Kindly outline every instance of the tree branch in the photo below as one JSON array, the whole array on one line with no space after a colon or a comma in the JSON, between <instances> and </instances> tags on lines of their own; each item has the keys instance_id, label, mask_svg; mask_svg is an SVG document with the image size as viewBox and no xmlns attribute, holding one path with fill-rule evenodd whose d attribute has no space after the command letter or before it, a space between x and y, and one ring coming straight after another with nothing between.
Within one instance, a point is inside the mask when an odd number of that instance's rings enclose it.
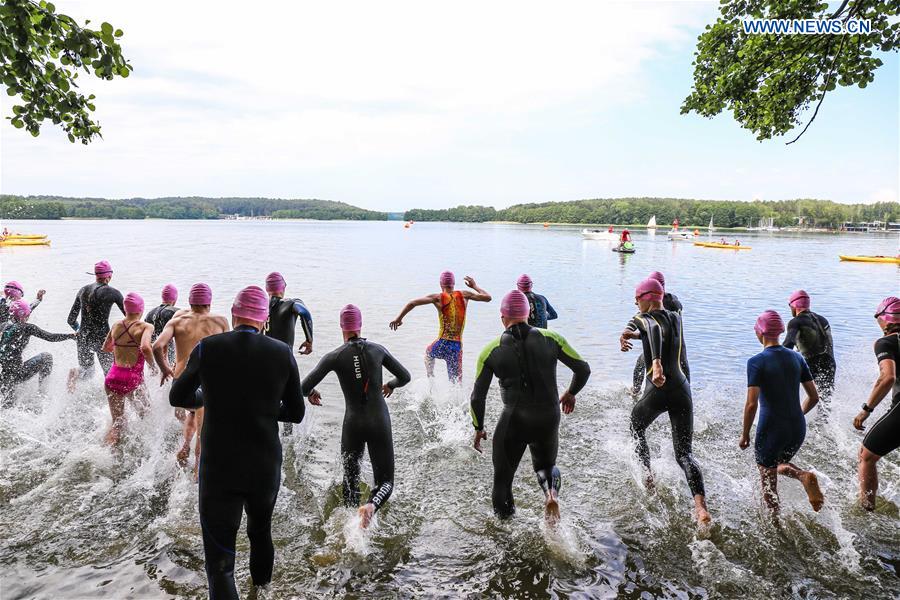
<instances>
[{"instance_id":1,"label":"tree branch","mask_svg":"<svg viewBox=\"0 0 900 600\"><path fill-rule=\"evenodd\" d=\"M843 0L842 4L840 6L830 17L830 19L834 19L838 17L844 10L849 2L849 0Z\"/></svg>"},{"instance_id":2,"label":"tree branch","mask_svg":"<svg viewBox=\"0 0 900 600\"><path fill-rule=\"evenodd\" d=\"M843 34L840 44L833 60L827 76L824 82L822 95L818 102L811 118L798 136L784 145L789 145L794 143L797 141L803 136L815 119L824 100L828 92L828 85L834 72L835 65L842 51L847 34Z\"/></svg>"}]
</instances>

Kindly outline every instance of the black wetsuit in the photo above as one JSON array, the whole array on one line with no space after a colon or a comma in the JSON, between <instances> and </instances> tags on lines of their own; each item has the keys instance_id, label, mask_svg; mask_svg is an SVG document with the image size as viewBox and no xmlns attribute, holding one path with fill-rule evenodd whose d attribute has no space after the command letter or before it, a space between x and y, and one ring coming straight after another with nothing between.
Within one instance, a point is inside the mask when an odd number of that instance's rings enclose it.
<instances>
[{"instance_id":1,"label":"black wetsuit","mask_svg":"<svg viewBox=\"0 0 900 600\"><path fill-rule=\"evenodd\" d=\"M636 315L631 321L641 335L645 364L652 365L654 359L660 358L666 380L662 388L658 388L651 383L652 369L648 367L643 395L633 408L631 416L631 430L637 441L637 452L646 469L650 469L650 453L645 434L646 429L664 412L668 412L672 429L672 437L676 461L685 473L692 495L705 495L702 473L692 456L693 417L690 383L682 369L680 355L683 345L681 316L678 312L662 309Z\"/></svg>"},{"instance_id":2,"label":"black wetsuit","mask_svg":"<svg viewBox=\"0 0 900 600\"><path fill-rule=\"evenodd\" d=\"M274 548L271 535L271 519L280 485L282 449L278 432L278 421L300 422L305 414L296 362L289 347L246 326L240 326L234 330L205 338L195 347L181 376L173 382L169 397L171 406L192 409L201 408L196 391L202 385L202 404L205 414L201 437L202 454L199 469L199 507L210 598L238 598L234 579L235 543L243 509L247 514L247 534L250 541L250 571L254 585L264 585L270 582L274 561Z\"/></svg>"},{"instance_id":3,"label":"black wetsuit","mask_svg":"<svg viewBox=\"0 0 900 600\"><path fill-rule=\"evenodd\" d=\"M341 441L341 451L344 468L343 495L347 507L358 507L360 503L359 479L360 465L364 450L368 448L375 483L368 500L378 510L391 495L394 485L394 454L390 416L382 391L382 366L396 377L386 384L393 389L406 385L411 378L409 373L384 347L356 336L325 356L302 382L303 395L308 395L328 373L333 371L337 375L345 400L345 410Z\"/></svg>"},{"instance_id":4,"label":"black wetsuit","mask_svg":"<svg viewBox=\"0 0 900 600\"><path fill-rule=\"evenodd\" d=\"M524 293L529 303L529 309L528 324L534 327L543 328L547 328L549 320L554 320L558 318L558 315L545 296L531 292Z\"/></svg>"},{"instance_id":5,"label":"black wetsuit","mask_svg":"<svg viewBox=\"0 0 900 600\"><path fill-rule=\"evenodd\" d=\"M633 372L633 387L632 391L635 396L639 394L642 388L646 374L646 368L643 353L637 357ZM663 300L663 308L670 311L674 311L681 314L683 310L682 304L674 294L669 293L665 293ZM681 365L683 372L690 383L690 372L686 348L683 344L681 354ZM632 321L628 323L627 328L635 332L636 328Z\"/></svg>"},{"instance_id":6,"label":"black wetsuit","mask_svg":"<svg viewBox=\"0 0 900 600\"><path fill-rule=\"evenodd\" d=\"M56 342L72 339L72 334L56 334L50 333L31 323L18 323L4 323L0 336L0 393L5 399L15 385L26 381L38 374L41 381L50 374L53 364L53 358L51 354L44 352L24 361L22 355L32 336L51 342Z\"/></svg>"},{"instance_id":7,"label":"black wetsuit","mask_svg":"<svg viewBox=\"0 0 900 600\"><path fill-rule=\"evenodd\" d=\"M109 316L113 305L118 306L123 315L125 314L122 293L106 284L95 282L80 289L71 308L67 323L79 334L76 338L78 357L82 377L88 377L93 371L95 354L105 375L113 365L113 354L101 350L109 329ZM80 325L78 320L79 312L81 316Z\"/></svg>"},{"instance_id":8,"label":"black wetsuit","mask_svg":"<svg viewBox=\"0 0 900 600\"><path fill-rule=\"evenodd\" d=\"M293 348L295 339L295 325L299 315L306 341L313 342L313 326L312 317L302 300L291 298L280 298L272 296L270 300L269 318L265 332L267 336L272 337L286 343Z\"/></svg>"},{"instance_id":9,"label":"black wetsuit","mask_svg":"<svg viewBox=\"0 0 900 600\"><path fill-rule=\"evenodd\" d=\"M492 445L494 471L492 501L495 513L502 518L511 516L515 511L512 487L514 476L527 446L530 451L533 467L539 483L546 493L549 487L559 492L561 477L556 465L560 411L556 372L558 360L574 372L568 390L573 396L583 388L590 376L590 367L560 334L520 323L512 326L482 350L477 362L476 377L470 403L473 424L476 430L483 430L486 398L492 379L496 375L499 381L503 409L495 430Z\"/></svg>"},{"instance_id":10,"label":"black wetsuit","mask_svg":"<svg viewBox=\"0 0 900 600\"><path fill-rule=\"evenodd\" d=\"M0 299L0 325L10 320L10 305L11 303L5 296ZM32 312L41 304L41 300L36 299L29 305Z\"/></svg>"},{"instance_id":11,"label":"black wetsuit","mask_svg":"<svg viewBox=\"0 0 900 600\"><path fill-rule=\"evenodd\" d=\"M156 340L162 332L165 326L179 310L177 307L166 304L162 304L150 310L145 319L145 322L152 324L154 328L152 336L152 341ZM175 362L175 349L174 340L169 343L167 350L170 364Z\"/></svg>"},{"instance_id":12,"label":"black wetsuit","mask_svg":"<svg viewBox=\"0 0 900 600\"><path fill-rule=\"evenodd\" d=\"M875 342L875 353L879 363L884 360L893 360L895 364L895 379L890 393L892 397L891 408L871 426L863 441L863 446L871 452L879 456L884 456L900 447L900 334L894 333L884 336Z\"/></svg>"},{"instance_id":13,"label":"black wetsuit","mask_svg":"<svg viewBox=\"0 0 900 600\"><path fill-rule=\"evenodd\" d=\"M796 347L805 359L813 376L813 380L822 397L826 398L832 394L834 386L836 367L834 358L832 334L830 325L825 318L811 311L806 310L790 320L788 324L783 346L790 349Z\"/></svg>"}]
</instances>

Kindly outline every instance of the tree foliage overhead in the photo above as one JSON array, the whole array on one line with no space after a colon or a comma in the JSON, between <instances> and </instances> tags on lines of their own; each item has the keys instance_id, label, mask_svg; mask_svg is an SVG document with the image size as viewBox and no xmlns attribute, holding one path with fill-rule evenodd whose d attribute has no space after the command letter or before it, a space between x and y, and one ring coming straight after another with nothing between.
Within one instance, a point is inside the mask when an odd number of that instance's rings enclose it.
<instances>
[{"instance_id":1,"label":"tree foliage overhead","mask_svg":"<svg viewBox=\"0 0 900 600\"><path fill-rule=\"evenodd\" d=\"M789 144L800 138L815 118L827 93L839 85L865 87L872 82L883 61L873 53L895 51L900 47L900 0L845 0L830 13L828 3L818 0L721 0L721 16L700 35L694 62L693 89L682 105L681 114L693 112L710 118L728 109L741 126L754 132L759 141L786 134L801 123L805 112L815 103L814 111L803 130ZM872 31L867 34L744 34L742 22L747 19L830 19L845 21L852 19L869 19Z\"/></svg>"},{"instance_id":2,"label":"tree foliage overhead","mask_svg":"<svg viewBox=\"0 0 900 600\"><path fill-rule=\"evenodd\" d=\"M96 30L79 26L73 18L56 12L56 7L51 2L26 0L1 0L0 5L0 79L6 87L6 93L20 101L12 107L13 115L7 118L15 128L25 129L35 137L39 135L42 123L48 119L66 132L70 142L80 141L86 145L96 136L100 136L100 125L92 117L94 96L80 93L76 81L81 70L106 80L129 76L132 67L123 56L118 41L124 33L105 22Z\"/></svg>"},{"instance_id":3,"label":"tree foliage overhead","mask_svg":"<svg viewBox=\"0 0 900 600\"><path fill-rule=\"evenodd\" d=\"M554 222L561 223L635 225L646 224L655 215L660 226L664 227L677 217L683 225L691 227L705 227L711 218L717 227L737 227L756 226L760 219L773 218L776 225L782 227L799 225L837 228L847 221L858 222L885 221L900 222L900 203L842 204L829 201L804 199L783 201L714 201L668 198L615 198L514 205L501 210L480 206L461 206L450 209L435 210L415 209L406 212L405 218L417 221L444 221L465 222L506 221L524 223Z\"/></svg>"}]
</instances>

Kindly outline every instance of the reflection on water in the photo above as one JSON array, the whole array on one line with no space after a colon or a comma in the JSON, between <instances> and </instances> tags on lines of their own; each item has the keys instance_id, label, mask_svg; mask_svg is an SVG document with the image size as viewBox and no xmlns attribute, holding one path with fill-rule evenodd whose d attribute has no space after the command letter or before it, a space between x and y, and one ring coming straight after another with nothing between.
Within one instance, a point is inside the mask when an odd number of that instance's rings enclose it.
<instances>
[{"instance_id":1,"label":"reflection on water","mask_svg":"<svg viewBox=\"0 0 900 600\"><path fill-rule=\"evenodd\" d=\"M66 331L65 318L76 289L91 279L85 273L100 257L112 261L118 289L143 293L149 309L163 284L174 281L185 297L190 284L204 279L214 289L214 311L226 312L235 291L277 269L286 275L289 293L304 298L316 318L316 353L298 359L303 372L340 341L336 312L348 301L363 307L365 335L384 344L414 372L414 382L390 399L397 457L396 491L371 532L362 535L354 526L355 512L340 508L338 447L343 404L335 378L321 386L326 406L315 409L285 444L284 478L273 525L277 551L273 595L383 597L490 595L508 597L642 597L860 597L883 598L900 596L900 455L886 457L880 467L883 503L871 516L855 508L855 457L861 436L849 425L878 372L870 346L879 334L871 315L881 297L900 291L900 270L894 265L839 263L838 253L893 254L896 237L771 235L741 236L754 250L739 252L707 249L637 233L635 255L612 253L609 242L582 241L578 228L439 224L272 222L141 222L15 223L13 228L50 234L53 248L0 249L0 277L49 291L32 321L50 331ZM28 352L53 351L57 364L47 396L27 385L15 405L0 414L0 526L3 597L203 597L206 592L195 486L172 460L180 433L162 389L153 389L153 409L142 422L132 417L126 442L116 454L99 445L109 414L99 378L72 398L64 392L63 372L75 363L74 345L34 342ZM500 332L497 304L471 304L465 338L466 384L460 389L423 379L422 351L436 333L436 317L427 306L411 313L398 333L386 326L408 299L434 291L443 269L472 276L498 299L526 271L561 315L553 323L591 363L594 374L573 415L562 418L559 466L563 473L563 523L557 532L542 525L540 494L525 460L515 483L518 516L508 523L495 520L490 508L491 461L469 449L468 387L477 351ZM819 471L828 500L821 514L812 513L798 484L782 482L783 518L776 528L762 516L753 454L737 447L748 357L759 349L751 328L757 314L768 307L786 313L787 294L802 286L833 325L838 363L838 386L829 412L813 411L807 441L796 460ZM627 430L631 399L624 393L636 355L618 352L617 336L633 311L632 287L651 270L661 270L682 302L695 385L695 454L704 469L715 528L699 538L689 517L690 499L663 418L649 432L660 490L645 494ZM250 593L246 538L240 535L237 578L243 594ZM496 384L489 399L488 424L496 423L499 402Z\"/></svg>"}]
</instances>

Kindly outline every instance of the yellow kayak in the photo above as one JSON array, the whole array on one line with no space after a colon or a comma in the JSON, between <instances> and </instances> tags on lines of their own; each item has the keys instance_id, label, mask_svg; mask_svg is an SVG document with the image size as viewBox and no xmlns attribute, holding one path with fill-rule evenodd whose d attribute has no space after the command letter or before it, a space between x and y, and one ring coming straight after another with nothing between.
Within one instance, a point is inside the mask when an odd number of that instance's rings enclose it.
<instances>
[{"instance_id":1,"label":"yellow kayak","mask_svg":"<svg viewBox=\"0 0 900 600\"><path fill-rule=\"evenodd\" d=\"M29 246L49 246L51 242L49 239L7 239L0 242L0 247Z\"/></svg>"},{"instance_id":2,"label":"yellow kayak","mask_svg":"<svg viewBox=\"0 0 900 600\"><path fill-rule=\"evenodd\" d=\"M714 248L736 250L749 250L753 247L741 245L739 246L731 244L725 244L709 242L694 242L694 246L704 247L709 248Z\"/></svg>"},{"instance_id":3,"label":"yellow kayak","mask_svg":"<svg viewBox=\"0 0 900 600\"><path fill-rule=\"evenodd\" d=\"M27 240L33 240L46 239L48 235L38 234L9 234L5 236L0 235L0 241Z\"/></svg>"},{"instance_id":4,"label":"yellow kayak","mask_svg":"<svg viewBox=\"0 0 900 600\"><path fill-rule=\"evenodd\" d=\"M900 264L900 256L896 257L886 256L857 256L839 255L841 261L863 262L886 263Z\"/></svg>"}]
</instances>

